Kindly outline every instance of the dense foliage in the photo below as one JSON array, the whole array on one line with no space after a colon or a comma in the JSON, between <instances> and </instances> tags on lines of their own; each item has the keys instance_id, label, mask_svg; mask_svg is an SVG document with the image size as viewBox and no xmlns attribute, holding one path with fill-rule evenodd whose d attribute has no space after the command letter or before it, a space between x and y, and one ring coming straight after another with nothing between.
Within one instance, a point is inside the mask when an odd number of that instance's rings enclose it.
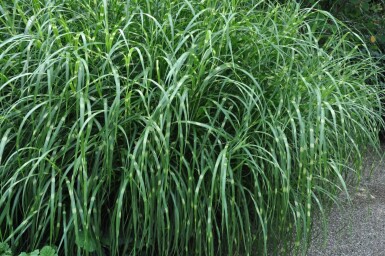
<instances>
[{"instance_id":1,"label":"dense foliage","mask_svg":"<svg viewBox=\"0 0 385 256\"><path fill-rule=\"evenodd\" d=\"M360 33L371 49L372 53L382 58L382 53L385 49L385 0L303 0L302 3L308 6L313 5L324 10L331 12L336 17L343 21L351 28Z\"/></svg>"},{"instance_id":2,"label":"dense foliage","mask_svg":"<svg viewBox=\"0 0 385 256\"><path fill-rule=\"evenodd\" d=\"M134 255L139 254L170 255L191 254L206 255L267 253L268 248L289 249L292 236L298 249L306 249L314 209L323 214L325 201L346 190L345 177L351 174L360 177L361 151L367 144L378 145L377 135L380 122L377 74L378 69L361 40L325 12L302 8L293 1L283 4L268 4L262 1L198 0L173 1L73 0L16 1L0 0L0 241L9 243L14 251L32 251L46 244L56 245L61 255Z\"/></svg>"}]
</instances>

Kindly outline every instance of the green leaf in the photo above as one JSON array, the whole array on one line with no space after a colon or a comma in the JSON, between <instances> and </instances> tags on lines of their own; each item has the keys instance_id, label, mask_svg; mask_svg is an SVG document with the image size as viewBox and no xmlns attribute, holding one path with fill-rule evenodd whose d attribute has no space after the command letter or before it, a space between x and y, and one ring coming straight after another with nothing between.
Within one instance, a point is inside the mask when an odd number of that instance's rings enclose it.
<instances>
[{"instance_id":1,"label":"green leaf","mask_svg":"<svg viewBox=\"0 0 385 256\"><path fill-rule=\"evenodd\" d=\"M78 238L76 240L77 245L82 248L88 252L92 252L96 250L97 246L96 240L89 235L89 233L86 233L80 230Z\"/></svg>"},{"instance_id":2,"label":"green leaf","mask_svg":"<svg viewBox=\"0 0 385 256\"><path fill-rule=\"evenodd\" d=\"M6 243L0 243L0 255L3 256L12 256L12 252L8 244Z\"/></svg>"},{"instance_id":3,"label":"green leaf","mask_svg":"<svg viewBox=\"0 0 385 256\"><path fill-rule=\"evenodd\" d=\"M368 12L370 8L370 7L369 3L365 2L361 4L361 7L364 12Z\"/></svg>"},{"instance_id":4,"label":"green leaf","mask_svg":"<svg viewBox=\"0 0 385 256\"><path fill-rule=\"evenodd\" d=\"M23 252L20 254L18 255L21 256L39 256L39 250L37 249L38 250L34 250L34 251L29 253Z\"/></svg>"},{"instance_id":5,"label":"green leaf","mask_svg":"<svg viewBox=\"0 0 385 256\"><path fill-rule=\"evenodd\" d=\"M29 256L39 256L39 250L38 249L36 250L32 251L34 252L29 253Z\"/></svg>"},{"instance_id":6,"label":"green leaf","mask_svg":"<svg viewBox=\"0 0 385 256\"><path fill-rule=\"evenodd\" d=\"M55 249L49 246L46 246L42 248L40 252L40 256L57 256Z\"/></svg>"}]
</instances>

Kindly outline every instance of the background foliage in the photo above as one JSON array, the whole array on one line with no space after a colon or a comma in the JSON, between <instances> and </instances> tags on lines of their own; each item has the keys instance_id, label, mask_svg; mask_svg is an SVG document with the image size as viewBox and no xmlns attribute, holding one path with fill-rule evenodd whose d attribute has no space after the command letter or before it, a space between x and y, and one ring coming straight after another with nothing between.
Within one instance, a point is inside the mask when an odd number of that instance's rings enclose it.
<instances>
[{"instance_id":1,"label":"background foliage","mask_svg":"<svg viewBox=\"0 0 385 256\"><path fill-rule=\"evenodd\" d=\"M314 5L318 8L331 12L335 17L345 22L350 28L354 29L360 33L365 41L370 47L374 55L378 57L382 56L381 52L384 52L385 48L385 0L319 0L321 1L313 0L304 0L303 3L308 6Z\"/></svg>"}]
</instances>

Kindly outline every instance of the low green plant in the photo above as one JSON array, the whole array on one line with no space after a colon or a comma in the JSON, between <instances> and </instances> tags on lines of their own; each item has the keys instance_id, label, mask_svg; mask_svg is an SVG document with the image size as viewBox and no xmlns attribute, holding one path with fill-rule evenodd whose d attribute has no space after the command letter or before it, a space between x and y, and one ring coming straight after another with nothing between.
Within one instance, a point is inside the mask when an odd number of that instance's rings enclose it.
<instances>
[{"instance_id":1,"label":"low green plant","mask_svg":"<svg viewBox=\"0 0 385 256\"><path fill-rule=\"evenodd\" d=\"M27 253L24 252L19 255L20 256L58 256L58 255L55 251L55 249L49 246L45 246L40 250L34 250L33 252Z\"/></svg>"},{"instance_id":2,"label":"low green plant","mask_svg":"<svg viewBox=\"0 0 385 256\"><path fill-rule=\"evenodd\" d=\"M58 256L55 250L55 249L50 246L45 246L40 250L34 250L34 251L29 253L23 252L18 256ZM0 256L13 256L12 250L11 249L7 243L0 243Z\"/></svg>"},{"instance_id":3,"label":"low green plant","mask_svg":"<svg viewBox=\"0 0 385 256\"><path fill-rule=\"evenodd\" d=\"M6 243L4 243L0 242L0 255L3 256L12 256L12 251L8 244Z\"/></svg>"},{"instance_id":4,"label":"low green plant","mask_svg":"<svg viewBox=\"0 0 385 256\"><path fill-rule=\"evenodd\" d=\"M31 251L45 244L57 245L60 255L163 255L266 254L270 248L290 249L292 237L298 252L306 251L313 211L324 212L325 203L346 189L345 176L360 177L362 157L361 152L368 145L378 146L378 129L381 123L377 67L361 39L326 12L300 8L294 1L278 4L249 0L197 1L49 0L0 0L0 240L10 243L18 251Z\"/></svg>"}]
</instances>

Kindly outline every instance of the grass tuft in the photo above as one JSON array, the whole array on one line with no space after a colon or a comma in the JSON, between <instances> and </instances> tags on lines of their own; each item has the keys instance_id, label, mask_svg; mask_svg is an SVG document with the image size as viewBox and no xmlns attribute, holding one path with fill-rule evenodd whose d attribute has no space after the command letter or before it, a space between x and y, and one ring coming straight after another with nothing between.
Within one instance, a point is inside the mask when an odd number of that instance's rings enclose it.
<instances>
[{"instance_id":1,"label":"grass tuft","mask_svg":"<svg viewBox=\"0 0 385 256\"><path fill-rule=\"evenodd\" d=\"M306 250L314 210L324 212L325 203L346 189L346 177L352 173L358 179L360 175L363 149L368 145L378 145L378 129L381 123L377 67L360 39L326 12L300 8L293 0L283 4L268 4L264 1L200 1L72 0L54 1L0 0L0 241L7 242L17 251L31 251L46 244L56 245L60 253L66 255L163 255L196 254L200 255L265 253L276 245L284 250L291 247L290 237L294 232L297 249Z\"/></svg>"}]
</instances>

